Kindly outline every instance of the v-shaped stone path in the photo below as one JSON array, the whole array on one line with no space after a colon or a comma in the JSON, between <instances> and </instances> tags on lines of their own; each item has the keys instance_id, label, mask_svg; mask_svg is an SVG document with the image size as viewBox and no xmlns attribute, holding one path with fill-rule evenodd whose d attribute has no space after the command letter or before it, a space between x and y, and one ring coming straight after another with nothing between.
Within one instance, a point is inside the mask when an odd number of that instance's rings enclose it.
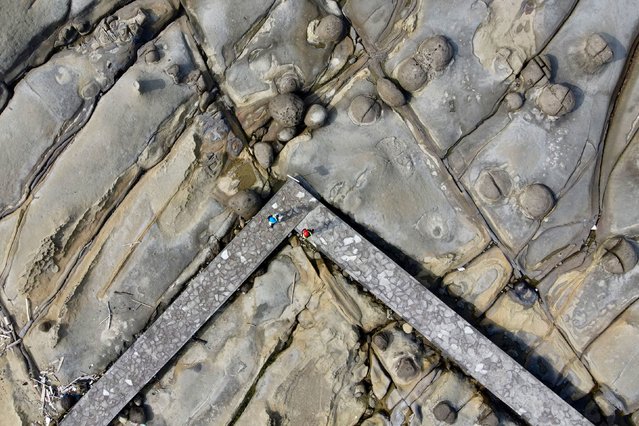
<instances>
[{"instance_id":1,"label":"v-shaped stone path","mask_svg":"<svg viewBox=\"0 0 639 426\"><path fill-rule=\"evenodd\" d=\"M80 400L62 420L62 426L83 425L107 425L136 394L156 375L286 238L294 230L300 232L305 227L315 230L309 241L391 309L403 318L445 355L531 425L590 425L587 420L462 318L389 258L339 218L295 181L289 180L217 257L189 283L183 292L151 326L109 369ZM277 212L283 220L272 228L268 225L267 217Z\"/></svg>"}]
</instances>

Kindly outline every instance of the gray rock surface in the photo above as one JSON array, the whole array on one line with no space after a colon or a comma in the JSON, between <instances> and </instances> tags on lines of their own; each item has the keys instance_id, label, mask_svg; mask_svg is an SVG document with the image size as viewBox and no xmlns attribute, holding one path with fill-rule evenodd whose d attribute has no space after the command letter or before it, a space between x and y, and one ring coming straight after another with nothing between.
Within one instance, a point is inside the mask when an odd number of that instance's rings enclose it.
<instances>
[{"instance_id":1,"label":"gray rock surface","mask_svg":"<svg viewBox=\"0 0 639 426\"><path fill-rule=\"evenodd\" d=\"M488 238L476 214L457 190L438 159L419 147L399 116L381 102L375 103L376 89L363 72L351 88L337 95L330 125L314 131L312 137L301 136L288 143L279 156L274 168L279 176L301 174L325 199L374 233L410 256L431 273L438 275L465 263L481 252ZM355 120L353 102L375 102L374 120L365 118L362 126ZM363 111L365 117L372 115L371 107ZM349 134L349 138L339 139L338 134Z\"/></svg>"},{"instance_id":2,"label":"gray rock surface","mask_svg":"<svg viewBox=\"0 0 639 426\"><path fill-rule=\"evenodd\" d=\"M52 424L56 421L171 303L191 281L251 221L254 213L290 175L301 177L348 222L596 424L639 424L639 381L634 378L639 234L637 165L639 160L638 0L452 1L414 0L274 0L233 2L226 0L14 0L0 6L0 311L7 314L0 322L0 424ZM309 424L311 418L354 424L511 424L519 419L504 412L405 323L385 314L383 306L355 289L330 262L321 261L306 242L293 238L278 258L262 266L273 295L248 289L221 310L238 328L213 319L185 351L177 357L150 391L119 413L120 422L145 421L156 424L217 424L235 421ZM400 337L409 361L377 351L382 329ZM234 365L233 350L250 354L233 380L219 374ZM247 322L261 317L273 302L275 311L260 332ZM285 297L275 281L298 277ZM434 352L441 360L431 367L420 363ZM410 371L421 379L411 388ZM336 337L329 340L321 331L332 330Z\"/></svg>"},{"instance_id":3,"label":"gray rock surface","mask_svg":"<svg viewBox=\"0 0 639 426\"><path fill-rule=\"evenodd\" d=\"M596 74L587 73L571 56L557 61L559 65L553 75L554 82L567 82L575 93L577 103L573 112L557 119L549 119L539 112L532 102L526 102L521 110L513 113L500 109L474 132L460 141L449 157L449 163L460 178L502 242L511 252L526 273L534 277L542 276L581 246L585 240L598 212L597 206L598 190L594 183L601 135L606 122L606 113L627 56L622 46L627 44L636 37L638 21L635 15L626 15L622 21L618 17L619 9L606 7L596 2L580 2L566 24L552 39L542 53L558 59L576 43L576 39L587 36L607 22L614 22L614 37L619 42L614 61L606 65ZM525 214L517 200L521 192L530 184L541 184L549 188L556 202L556 206L541 218L534 219ZM510 177L513 189L511 196L496 202L482 200L478 192L478 179L483 171L502 170ZM543 99L545 93L553 94L549 86L534 87L525 91L527 99ZM556 104L551 113L561 113L561 108ZM578 27L570 24L571 20L579 23Z\"/></svg>"}]
</instances>

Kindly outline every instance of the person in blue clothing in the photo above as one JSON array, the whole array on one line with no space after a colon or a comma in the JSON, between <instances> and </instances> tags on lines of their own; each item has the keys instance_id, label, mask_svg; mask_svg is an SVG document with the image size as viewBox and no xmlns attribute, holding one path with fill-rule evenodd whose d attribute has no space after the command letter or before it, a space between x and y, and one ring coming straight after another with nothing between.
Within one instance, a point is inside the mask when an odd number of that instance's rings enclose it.
<instances>
[{"instance_id":1,"label":"person in blue clothing","mask_svg":"<svg viewBox=\"0 0 639 426\"><path fill-rule=\"evenodd\" d=\"M267 218L269 225L272 228L278 223L280 222L280 218L279 214L275 214L273 215L269 215Z\"/></svg>"}]
</instances>

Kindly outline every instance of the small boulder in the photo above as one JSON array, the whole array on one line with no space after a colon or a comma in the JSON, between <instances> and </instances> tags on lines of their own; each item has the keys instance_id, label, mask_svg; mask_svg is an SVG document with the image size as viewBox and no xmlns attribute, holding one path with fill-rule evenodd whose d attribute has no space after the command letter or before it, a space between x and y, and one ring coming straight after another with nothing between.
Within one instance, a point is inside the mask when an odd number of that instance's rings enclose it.
<instances>
[{"instance_id":1,"label":"small boulder","mask_svg":"<svg viewBox=\"0 0 639 426\"><path fill-rule=\"evenodd\" d=\"M271 116L274 120L286 127L294 127L300 123L303 115L304 105L303 101L297 96L291 93L286 93L275 96L268 104L268 109Z\"/></svg>"},{"instance_id":2,"label":"small boulder","mask_svg":"<svg viewBox=\"0 0 639 426\"><path fill-rule=\"evenodd\" d=\"M424 40L420 45L415 56L416 61L419 62L422 67L436 71L442 71L450 62L453 56L453 49L447 39L442 35L435 35Z\"/></svg>"},{"instance_id":3,"label":"small boulder","mask_svg":"<svg viewBox=\"0 0 639 426\"><path fill-rule=\"evenodd\" d=\"M154 47L147 51L144 56L145 60L147 64L158 62L160 58L160 54L155 46Z\"/></svg>"},{"instance_id":4,"label":"small boulder","mask_svg":"<svg viewBox=\"0 0 639 426\"><path fill-rule=\"evenodd\" d=\"M277 139L281 142L287 142L294 138L297 132L295 127L285 127L279 131L277 135Z\"/></svg>"},{"instance_id":5,"label":"small boulder","mask_svg":"<svg viewBox=\"0 0 639 426\"><path fill-rule=\"evenodd\" d=\"M352 100L348 110L348 114L352 122L358 125L369 125L374 123L380 118L382 110L381 106L377 100L372 97L364 95L359 95Z\"/></svg>"},{"instance_id":6,"label":"small boulder","mask_svg":"<svg viewBox=\"0 0 639 426\"><path fill-rule=\"evenodd\" d=\"M397 79L400 85L407 91L412 92L419 90L428 81L428 74L424 69L415 59L411 57L401 63L398 68L397 75Z\"/></svg>"},{"instance_id":7,"label":"small boulder","mask_svg":"<svg viewBox=\"0 0 639 426\"><path fill-rule=\"evenodd\" d=\"M526 308L530 308L536 303L538 299L538 295L534 288L529 285L523 281L519 281L521 282L516 283L513 287L508 293L511 299L520 304Z\"/></svg>"},{"instance_id":8,"label":"small boulder","mask_svg":"<svg viewBox=\"0 0 639 426\"><path fill-rule=\"evenodd\" d=\"M420 369L413 359L409 357L402 357L397 363L395 368L395 372L398 378L406 382L408 382L414 379L420 373Z\"/></svg>"},{"instance_id":9,"label":"small boulder","mask_svg":"<svg viewBox=\"0 0 639 426\"><path fill-rule=\"evenodd\" d=\"M336 15L329 14L321 19L316 28L316 34L318 41L325 44L335 43L341 40L344 36L345 28L344 20Z\"/></svg>"},{"instance_id":10,"label":"small boulder","mask_svg":"<svg viewBox=\"0 0 639 426\"><path fill-rule=\"evenodd\" d=\"M134 424L145 424L147 420L145 412L143 406L134 405L129 408L128 420Z\"/></svg>"},{"instance_id":11,"label":"small boulder","mask_svg":"<svg viewBox=\"0 0 639 426\"><path fill-rule=\"evenodd\" d=\"M275 84L277 89L280 94L292 93L300 89L301 85L298 77L296 73L292 72L286 72L279 78L277 80Z\"/></svg>"},{"instance_id":12,"label":"small boulder","mask_svg":"<svg viewBox=\"0 0 639 426\"><path fill-rule=\"evenodd\" d=\"M527 90L536 85L542 85L547 83L551 77L552 73L552 68L550 60L546 55L543 55L532 58L520 73L520 79L523 90Z\"/></svg>"},{"instance_id":13,"label":"small boulder","mask_svg":"<svg viewBox=\"0 0 639 426\"><path fill-rule=\"evenodd\" d=\"M493 203L503 199L510 195L512 187L512 181L509 174L504 170L496 169L494 170L487 170L482 172L479 177L476 184L476 189L480 196L486 201Z\"/></svg>"},{"instance_id":14,"label":"small boulder","mask_svg":"<svg viewBox=\"0 0 639 426\"><path fill-rule=\"evenodd\" d=\"M520 194L519 197L519 203L525 215L531 219L538 220L542 218L554 207L555 201L553 193L549 188L542 184L532 184L526 186Z\"/></svg>"},{"instance_id":15,"label":"small boulder","mask_svg":"<svg viewBox=\"0 0 639 426\"><path fill-rule=\"evenodd\" d=\"M624 237L618 237L607 240L604 244L605 253L602 258L601 262L604 269L609 272L615 274L622 274L627 272L634 268L638 261L638 257L634 245Z\"/></svg>"},{"instance_id":16,"label":"small boulder","mask_svg":"<svg viewBox=\"0 0 639 426\"><path fill-rule=\"evenodd\" d=\"M404 105L406 101L405 97L401 90L390 80L385 78L381 78L377 80L376 88L379 95L382 100L388 105L392 107L398 107Z\"/></svg>"},{"instance_id":17,"label":"small boulder","mask_svg":"<svg viewBox=\"0 0 639 426\"><path fill-rule=\"evenodd\" d=\"M264 142L259 142L254 145L253 149L254 155L258 163L263 167L267 169L272 165L274 158L274 153L272 145L268 143Z\"/></svg>"},{"instance_id":18,"label":"small boulder","mask_svg":"<svg viewBox=\"0 0 639 426\"><path fill-rule=\"evenodd\" d=\"M546 115L558 117L562 116L572 111L575 106L575 100L574 95L570 89L566 86L561 84L549 84L543 88L537 99L537 105Z\"/></svg>"},{"instance_id":19,"label":"small boulder","mask_svg":"<svg viewBox=\"0 0 639 426\"><path fill-rule=\"evenodd\" d=\"M433 414L436 420L449 424L454 424L457 419L457 413L455 409L446 401L440 401L433 409Z\"/></svg>"},{"instance_id":20,"label":"small boulder","mask_svg":"<svg viewBox=\"0 0 639 426\"><path fill-rule=\"evenodd\" d=\"M316 129L323 126L327 118L328 114L326 108L319 104L312 104L309 108L304 118L304 123L307 128L312 129Z\"/></svg>"},{"instance_id":21,"label":"small boulder","mask_svg":"<svg viewBox=\"0 0 639 426\"><path fill-rule=\"evenodd\" d=\"M259 210L262 204L260 196L254 190L245 190L237 193L229 199L228 204L231 209L243 219L247 220L254 216Z\"/></svg>"},{"instance_id":22,"label":"small boulder","mask_svg":"<svg viewBox=\"0 0 639 426\"><path fill-rule=\"evenodd\" d=\"M581 65L586 72L592 74L596 73L602 66L612 61L614 55L612 49L604 38L599 33L593 33L585 40L583 51Z\"/></svg>"},{"instance_id":23,"label":"small boulder","mask_svg":"<svg viewBox=\"0 0 639 426\"><path fill-rule=\"evenodd\" d=\"M387 349L393 338L392 334L391 334L386 331L381 331L373 336L372 343L378 348L383 351Z\"/></svg>"},{"instance_id":24,"label":"small boulder","mask_svg":"<svg viewBox=\"0 0 639 426\"><path fill-rule=\"evenodd\" d=\"M504 99L504 103L509 111L514 111L518 110L522 107L524 102L523 97L519 93L515 92L511 92L506 95Z\"/></svg>"}]
</instances>

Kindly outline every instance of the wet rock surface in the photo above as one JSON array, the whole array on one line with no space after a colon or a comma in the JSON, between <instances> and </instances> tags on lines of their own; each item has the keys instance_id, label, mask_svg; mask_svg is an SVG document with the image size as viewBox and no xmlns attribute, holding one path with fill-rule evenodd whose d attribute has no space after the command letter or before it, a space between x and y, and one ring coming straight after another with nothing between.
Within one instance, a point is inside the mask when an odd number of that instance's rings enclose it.
<instances>
[{"instance_id":1,"label":"wet rock surface","mask_svg":"<svg viewBox=\"0 0 639 426\"><path fill-rule=\"evenodd\" d=\"M250 220L287 176L299 176L339 213L545 383L598 425L638 421L639 383L637 379L639 219L639 77L637 1L562 0L509 2L348 0L232 2L225 0L10 1L0 9L0 324L0 404L5 424L42 423L59 418ZM131 424L504 424L517 421L433 347L303 244L293 238L223 311L214 317L137 402L129 405L119 416Z\"/></svg>"}]
</instances>

